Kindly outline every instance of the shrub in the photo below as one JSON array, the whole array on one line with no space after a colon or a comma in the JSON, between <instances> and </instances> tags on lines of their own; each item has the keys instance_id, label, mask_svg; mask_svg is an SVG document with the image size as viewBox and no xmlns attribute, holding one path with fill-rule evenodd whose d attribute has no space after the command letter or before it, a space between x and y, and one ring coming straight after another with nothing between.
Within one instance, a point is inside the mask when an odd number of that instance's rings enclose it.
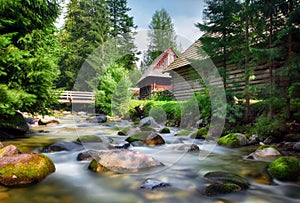
<instances>
[{"instance_id":1,"label":"shrub","mask_svg":"<svg viewBox=\"0 0 300 203\"><path fill-rule=\"evenodd\" d=\"M262 115L258 118L257 118L256 122L251 130L251 132L257 134L259 138L265 139L266 138L270 136L276 137L280 135L280 125L282 121L281 119L271 119L264 115Z\"/></svg>"}]
</instances>

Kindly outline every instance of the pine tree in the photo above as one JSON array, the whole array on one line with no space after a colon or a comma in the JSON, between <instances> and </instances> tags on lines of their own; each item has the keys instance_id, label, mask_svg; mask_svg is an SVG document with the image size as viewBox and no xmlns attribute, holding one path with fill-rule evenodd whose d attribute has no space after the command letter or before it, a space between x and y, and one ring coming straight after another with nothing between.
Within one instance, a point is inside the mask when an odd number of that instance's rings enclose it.
<instances>
[{"instance_id":1,"label":"pine tree","mask_svg":"<svg viewBox=\"0 0 300 203\"><path fill-rule=\"evenodd\" d=\"M206 33L201 39L203 44L203 48L211 57L215 61L222 64L219 68L221 69L221 75L223 76L224 86L227 90L227 81L226 83L227 75L227 67L231 59L232 54L236 49L236 38L238 38L241 31L239 25L235 24L237 17L241 8L240 3L236 0L206 0L207 8L203 11L206 21L203 23L198 23L196 26L202 31Z\"/></svg>"},{"instance_id":2,"label":"pine tree","mask_svg":"<svg viewBox=\"0 0 300 203\"><path fill-rule=\"evenodd\" d=\"M15 0L8 0L6 1L1 1L0 12L0 88L1 95L0 100L0 114L12 113L16 110L32 112L46 113L46 108L50 106L54 101L53 90L53 81L58 75L58 59L60 56L60 46L57 40L55 33L54 23L59 14L59 6L58 1L38 0L27 1Z\"/></svg>"},{"instance_id":3,"label":"pine tree","mask_svg":"<svg viewBox=\"0 0 300 203\"><path fill-rule=\"evenodd\" d=\"M110 22L107 16L109 16L109 12L108 7L105 0L71 0L68 5L68 12L67 12L65 25L62 31L61 38L62 43L66 51L60 62L61 70L61 75L59 80L58 85L67 89L72 89L79 70L87 58L94 50L105 42L109 37Z\"/></svg>"},{"instance_id":4,"label":"pine tree","mask_svg":"<svg viewBox=\"0 0 300 203\"><path fill-rule=\"evenodd\" d=\"M120 42L118 44L122 46L123 51L126 50L127 54L120 59L119 58L119 62L124 64L127 69L133 69L135 66L136 57L135 56L136 52L136 47L134 44L134 29L138 28L136 27L138 26L134 25L133 18L134 17L129 16L128 13L131 9L127 7L127 0L106 0L110 12L109 13L110 22L111 24L109 33L113 38L117 38Z\"/></svg>"},{"instance_id":5,"label":"pine tree","mask_svg":"<svg viewBox=\"0 0 300 203\"><path fill-rule=\"evenodd\" d=\"M162 10L156 10L149 25L150 30L148 34L150 42L148 47L148 51L145 54L144 61L142 62L146 65L150 65L156 57L158 57L162 52L171 47L173 48L173 50L177 51L176 36L175 30L172 21L171 17L165 9L160 9Z\"/></svg>"}]
</instances>

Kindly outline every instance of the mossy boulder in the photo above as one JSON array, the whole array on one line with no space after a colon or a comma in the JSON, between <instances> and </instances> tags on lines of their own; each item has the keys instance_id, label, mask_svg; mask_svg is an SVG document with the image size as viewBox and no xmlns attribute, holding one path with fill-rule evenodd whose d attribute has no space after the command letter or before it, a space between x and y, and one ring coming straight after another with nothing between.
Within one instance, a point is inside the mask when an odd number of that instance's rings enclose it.
<instances>
[{"instance_id":1,"label":"mossy boulder","mask_svg":"<svg viewBox=\"0 0 300 203\"><path fill-rule=\"evenodd\" d=\"M193 132L190 137L196 139L205 139L205 136L206 138L208 132L207 128L203 128L205 127L201 128Z\"/></svg>"},{"instance_id":2,"label":"mossy boulder","mask_svg":"<svg viewBox=\"0 0 300 203\"><path fill-rule=\"evenodd\" d=\"M239 147L245 145L249 144L248 143L246 136L240 133L231 133L227 135L220 138L219 137L218 143L219 145L231 147Z\"/></svg>"},{"instance_id":3,"label":"mossy boulder","mask_svg":"<svg viewBox=\"0 0 300 203\"><path fill-rule=\"evenodd\" d=\"M121 136L127 136L129 131L130 131L131 128L130 127L126 127L121 129L120 129L117 134Z\"/></svg>"},{"instance_id":4,"label":"mossy boulder","mask_svg":"<svg viewBox=\"0 0 300 203\"><path fill-rule=\"evenodd\" d=\"M83 135L85 136L80 136L75 140L78 142L85 143L98 142L102 142L102 140L99 136L95 135Z\"/></svg>"},{"instance_id":5,"label":"mossy boulder","mask_svg":"<svg viewBox=\"0 0 300 203\"><path fill-rule=\"evenodd\" d=\"M205 195L209 196L213 196L217 195L230 193L237 192L241 191L242 189L239 185L232 183L211 183L209 184L208 184L205 191Z\"/></svg>"},{"instance_id":6,"label":"mossy boulder","mask_svg":"<svg viewBox=\"0 0 300 203\"><path fill-rule=\"evenodd\" d=\"M7 186L18 186L30 184L35 183L40 181L55 171L55 166L51 159L46 156L42 154L17 154L19 155L6 156L0 158L0 184Z\"/></svg>"},{"instance_id":7,"label":"mossy boulder","mask_svg":"<svg viewBox=\"0 0 300 203\"><path fill-rule=\"evenodd\" d=\"M119 173L132 173L158 166L163 166L163 164L157 160L141 152L133 151L134 150L129 150L123 149L125 150L111 150L107 151L95 152L93 155L94 159L90 162L89 169L95 172L99 173L107 171L111 171Z\"/></svg>"},{"instance_id":8,"label":"mossy boulder","mask_svg":"<svg viewBox=\"0 0 300 203\"><path fill-rule=\"evenodd\" d=\"M248 189L250 185L250 184L247 179L239 175L227 172L219 171L214 171L216 172L211 172L207 173L204 177L209 181L207 185L204 193L208 196L212 196L222 194L237 192Z\"/></svg>"},{"instance_id":9,"label":"mossy boulder","mask_svg":"<svg viewBox=\"0 0 300 203\"><path fill-rule=\"evenodd\" d=\"M162 128L159 132L163 134L167 134L170 133L170 129L165 127L166 128Z\"/></svg>"},{"instance_id":10,"label":"mossy boulder","mask_svg":"<svg viewBox=\"0 0 300 203\"><path fill-rule=\"evenodd\" d=\"M165 142L163 138L159 135L151 131L144 131L137 133L129 137L124 141L126 141L130 143L134 144L134 142L138 142L145 145L152 146L165 144Z\"/></svg>"},{"instance_id":11,"label":"mossy boulder","mask_svg":"<svg viewBox=\"0 0 300 203\"><path fill-rule=\"evenodd\" d=\"M279 180L288 181L294 180L298 180L300 176L300 160L295 157L281 157L273 161L269 166L269 171L273 177Z\"/></svg>"},{"instance_id":12,"label":"mossy boulder","mask_svg":"<svg viewBox=\"0 0 300 203\"><path fill-rule=\"evenodd\" d=\"M188 130L181 130L174 135L175 136L188 136L190 133L190 131Z\"/></svg>"},{"instance_id":13,"label":"mossy boulder","mask_svg":"<svg viewBox=\"0 0 300 203\"><path fill-rule=\"evenodd\" d=\"M14 115L1 115L0 118L0 135L1 135L0 139L2 140L14 138L19 136L23 136L29 131L29 127L25 119L21 113L17 112L16 111Z\"/></svg>"}]
</instances>

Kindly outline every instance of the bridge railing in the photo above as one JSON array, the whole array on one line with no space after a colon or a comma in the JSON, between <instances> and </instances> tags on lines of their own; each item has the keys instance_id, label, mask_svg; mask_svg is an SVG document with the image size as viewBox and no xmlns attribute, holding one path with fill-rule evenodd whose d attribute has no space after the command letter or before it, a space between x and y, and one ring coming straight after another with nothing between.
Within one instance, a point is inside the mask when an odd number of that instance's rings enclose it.
<instances>
[{"instance_id":1,"label":"bridge railing","mask_svg":"<svg viewBox=\"0 0 300 203\"><path fill-rule=\"evenodd\" d=\"M73 103L84 104L95 103L95 96L94 92L76 91L63 91L60 96L58 101L64 103Z\"/></svg>"}]
</instances>

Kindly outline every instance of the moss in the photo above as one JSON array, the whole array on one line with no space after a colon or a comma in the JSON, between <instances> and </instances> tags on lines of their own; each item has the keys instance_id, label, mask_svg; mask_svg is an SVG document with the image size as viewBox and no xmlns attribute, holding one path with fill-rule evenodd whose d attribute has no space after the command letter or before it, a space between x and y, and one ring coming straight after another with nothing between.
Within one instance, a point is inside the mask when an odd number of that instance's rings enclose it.
<instances>
[{"instance_id":1,"label":"moss","mask_svg":"<svg viewBox=\"0 0 300 203\"><path fill-rule=\"evenodd\" d=\"M142 126L140 129L143 131L152 131L153 129L153 127L151 126Z\"/></svg>"},{"instance_id":2,"label":"moss","mask_svg":"<svg viewBox=\"0 0 300 203\"><path fill-rule=\"evenodd\" d=\"M273 148L277 150L279 149L274 145L263 145L259 146L256 150L262 150L266 148Z\"/></svg>"},{"instance_id":3,"label":"moss","mask_svg":"<svg viewBox=\"0 0 300 203\"><path fill-rule=\"evenodd\" d=\"M168 128L164 128L160 130L160 133L165 134L170 133L170 129Z\"/></svg>"},{"instance_id":4,"label":"moss","mask_svg":"<svg viewBox=\"0 0 300 203\"><path fill-rule=\"evenodd\" d=\"M51 173L55 171L55 166L51 159L46 156L42 154L35 154L26 159L19 161L16 163L10 163L4 166L0 169L0 182L5 185L17 185L28 184L30 183L39 181L44 178Z\"/></svg>"},{"instance_id":5,"label":"moss","mask_svg":"<svg viewBox=\"0 0 300 203\"><path fill-rule=\"evenodd\" d=\"M222 137L218 140L218 144L220 145L232 147L236 147L240 146L240 142L239 142L237 134L233 133L231 133L227 135Z\"/></svg>"},{"instance_id":6,"label":"moss","mask_svg":"<svg viewBox=\"0 0 300 203\"><path fill-rule=\"evenodd\" d=\"M118 135L127 135L129 131L131 128L130 127L126 127L124 128L120 130L119 129Z\"/></svg>"},{"instance_id":7,"label":"moss","mask_svg":"<svg viewBox=\"0 0 300 203\"><path fill-rule=\"evenodd\" d=\"M273 177L280 180L296 180L299 178L300 174L300 160L294 157L281 157L273 161L269 166L269 170Z\"/></svg>"},{"instance_id":8,"label":"moss","mask_svg":"<svg viewBox=\"0 0 300 203\"><path fill-rule=\"evenodd\" d=\"M200 139L205 139L206 136L208 132L207 128L203 128L205 127L201 128L191 134L191 138Z\"/></svg>"},{"instance_id":9,"label":"moss","mask_svg":"<svg viewBox=\"0 0 300 203\"><path fill-rule=\"evenodd\" d=\"M206 188L205 194L209 196L212 196L221 194L225 194L235 192L241 191L242 189L239 185L232 183L215 183L208 185Z\"/></svg>"},{"instance_id":10,"label":"moss","mask_svg":"<svg viewBox=\"0 0 300 203\"><path fill-rule=\"evenodd\" d=\"M109 171L109 169L100 164L99 163L97 160L93 159L90 163L90 164L88 168L93 171L98 173L100 172Z\"/></svg>"},{"instance_id":11,"label":"moss","mask_svg":"<svg viewBox=\"0 0 300 203\"><path fill-rule=\"evenodd\" d=\"M79 136L76 140L77 142L81 142L85 143L90 142L102 142L102 140L99 136L95 135L86 135L84 136Z\"/></svg>"},{"instance_id":12,"label":"moss","mask_svg":"<svg viewBox=\"0 0 300 203\"><path fill-rule=\"evenodd\" d=\"M145 141L150 134L151 136L152 132L150 131L141 131L143 132L139 132L127 138L125 141L129 142L129 143L137 141Z\"/></svg>"},{"instance_id":13,"label":"moss","mask_svg":"<svg viewBox=\"0 0 300 203\"><path fill-rule=\"evenodd\" d=\"M182 130L178 132L173 136L186 136L190 134L190 131L186 130Z\"/></svg>"}]
</instances>

